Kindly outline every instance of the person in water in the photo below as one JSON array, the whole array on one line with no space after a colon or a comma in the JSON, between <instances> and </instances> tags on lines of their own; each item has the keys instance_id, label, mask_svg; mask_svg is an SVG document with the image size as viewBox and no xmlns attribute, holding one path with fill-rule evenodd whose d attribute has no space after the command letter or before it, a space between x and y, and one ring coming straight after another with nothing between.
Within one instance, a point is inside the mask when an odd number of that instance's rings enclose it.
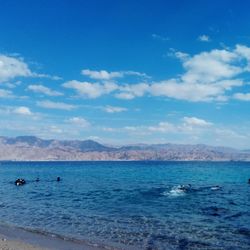
<instances>
[{"instance_id":1,"label":"person in water","mask_svg":"<svg viewBox=\"0 0 250 250\"><path fill-rule=\"evenodd\" d=\"M248 180L248 184L250 184L250 177Z\"/></svg>"},{"instance_id":2,"label":"person in water","mask_svg":"<svg viewBox=\"0 0 250 250\"><path fill-rule=\"evenodd\" d=\"M186 192L191 190L191 184L187 184L189 185L181 185L177 188L180 190Z\"/></svg>"},{"instance_id":3,"label":"person in water","mask_svg":"<svg viewBox=\"0 0 250 250\"><path fill-rule=\"evenodd\" d=\"M15 182L15 185L18 186L26 184L26 181L23 179L19 179L21 178L17 179Z\"/></svg>"},{"instance_id":4,"label":"person in water","mask_svg":"<svg viewBox=\"0 0 250 250\"><path fill-rule=\"evenodd\" d=\"M57 182L61 181L61 178L59 177L57 177Z\"/></svg>"}]
</instances>

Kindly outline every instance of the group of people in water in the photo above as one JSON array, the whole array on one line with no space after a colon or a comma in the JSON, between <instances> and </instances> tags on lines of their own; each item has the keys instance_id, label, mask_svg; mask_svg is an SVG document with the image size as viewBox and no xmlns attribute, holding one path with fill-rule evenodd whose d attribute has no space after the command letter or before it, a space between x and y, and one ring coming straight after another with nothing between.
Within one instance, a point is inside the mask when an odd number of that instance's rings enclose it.
<instances>
[{"instance_id":1,"label":"group of people in water","mask_svg":"<svg viewBox=\"0 0 250 250\"><path fill-rule=\"evenodd\" d=\"M181 185L177 186L176 190L183 191L183 192L198 191L202 189L207 189L214 190L214 191L222 189L222 187L218 185L205 187L197 188L196 189L191 186L191 184L187 184L189 185Z\"/></svg>"},{"instance_id":2,"label":"group of people in water","mask_svg":"<svg viewBox=\"0 0 250 250\"><path fill-rule=\"evenodd\" d=\"M15 184L16 186L20 186L26 184L26 183L25 179L19 178L17 180L16 178ZM60 182L61 180L60 176L59 178L58 176L56 179L57 182ZM35 182L39 182L41 180L38 178L36 178Z\"/></svg>"},{"instance_id":3,"label":"group of people in water","mask_svg":"<svg viewBox=\"0 0 250 250\"><path fill-rule=\"evenodd\" d=\"M222 189L222 187L218 185L213 186L201 187L195 188L190 185L192 184L188 184L186 185L180 185L176 186L171 189L170 194L177 195L177 194L181 194L193 192L206 190L217 191ZM250 179L248 179L248 184L250 184Z\"/></svg>"},{"instance_id":4,"label":"group of people in water","mask_svg":"<svg viewBox=\"0 0 250 250\"><path fill-rule=\"evenodd\" d=\"M187 184L189 185L182 185L176 186L178 187L174 190L185 192L189 192L193 190L194 190L191 185L192 184ZM18 186L26 184L26 183L25 179L19 178L15 181L15 185ZM221 187L217 185L215 186L207 187L210 188L212 190L220 190L221 188ZM60 182L62 178L58 177L56 179L57 182ZM35 182L39 182L41 180L38 178L36 178ZM250 179L248 179L248 184L250 184Z\"/></svg>"}]
</instances>

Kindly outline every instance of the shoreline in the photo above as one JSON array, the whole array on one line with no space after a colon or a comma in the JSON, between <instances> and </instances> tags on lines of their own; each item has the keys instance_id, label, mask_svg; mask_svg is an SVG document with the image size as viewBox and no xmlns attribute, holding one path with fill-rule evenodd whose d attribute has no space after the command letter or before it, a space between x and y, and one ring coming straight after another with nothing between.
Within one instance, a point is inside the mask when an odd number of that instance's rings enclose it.
<instances>
[{"instance_id":1,"label":"shoreline","mask_svg":"<svg viewBox=\"0 0 250 250\"><path fill-rule=\"evenodd\" d=\"M75 240L51 233L42 232L34 231L30 229L20 228L15 226L11 226L6 224L0 224L0 249L3 250L59 250L57 249L64 250L104 250L106 249L113 250L117 249L112 247L107 246L103 246L89 242L81 240Z\"/></svg>"}]
</instances>

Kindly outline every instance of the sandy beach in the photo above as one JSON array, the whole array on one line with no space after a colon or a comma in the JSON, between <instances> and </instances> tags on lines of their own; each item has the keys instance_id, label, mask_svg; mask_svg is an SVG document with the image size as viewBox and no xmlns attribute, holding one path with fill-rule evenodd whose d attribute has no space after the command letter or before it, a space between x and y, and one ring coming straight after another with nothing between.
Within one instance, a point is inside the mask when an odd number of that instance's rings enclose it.
<instances>
[{"instance_id":1,"label":"sandy beach","mask_svg":"<svg viewBox=\"0 0 250 250\"><path fill-rule=\"evenodd\" d=\"M0 225L0 249L3 250L59 250L57 249L64 250L100 250L105 248L92 244L86 242L82 242L67 240L51 235L45 235L24 230L25 229L15 228L10 226Z\"/></svg>"},{"instance_id":2,"label":"sandy beach","mask_svg":"<svg viewBox=\"0 0 250 250\"><path fill-rule=\"evenodd\" d=\"M0 235L0 240L1 238L0 245L0 249L3 250L43 250L47 249L49 248L40 247L32 245L28 243L23 242L19 240L20 241L7 239L5 235Z\"/></svg>"}]
</instances>

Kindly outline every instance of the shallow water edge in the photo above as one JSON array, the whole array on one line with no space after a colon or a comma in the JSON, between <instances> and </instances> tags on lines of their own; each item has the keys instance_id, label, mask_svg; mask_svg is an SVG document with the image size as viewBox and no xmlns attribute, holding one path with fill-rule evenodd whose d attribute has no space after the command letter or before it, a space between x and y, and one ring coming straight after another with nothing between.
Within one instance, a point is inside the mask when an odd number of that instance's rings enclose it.
<instances>
[{"instance_id":1,"label":"shallow water edge","mask_svg":"<svg viewBox=\"0 0 250 250\"><path fill-rule=\"evenodd\" d=\"M2 223L0 223L0 235L4 236L6 239L18 241L25 243L31 244L37 247L48 250L67 250L71 249L78 250L119 250L118 248L114 248L109 246L106 246L91 242L70 238L60 235L52 233L35 230L27 228L17 227L13 225Z\"/></svg>"}]
</instances>

